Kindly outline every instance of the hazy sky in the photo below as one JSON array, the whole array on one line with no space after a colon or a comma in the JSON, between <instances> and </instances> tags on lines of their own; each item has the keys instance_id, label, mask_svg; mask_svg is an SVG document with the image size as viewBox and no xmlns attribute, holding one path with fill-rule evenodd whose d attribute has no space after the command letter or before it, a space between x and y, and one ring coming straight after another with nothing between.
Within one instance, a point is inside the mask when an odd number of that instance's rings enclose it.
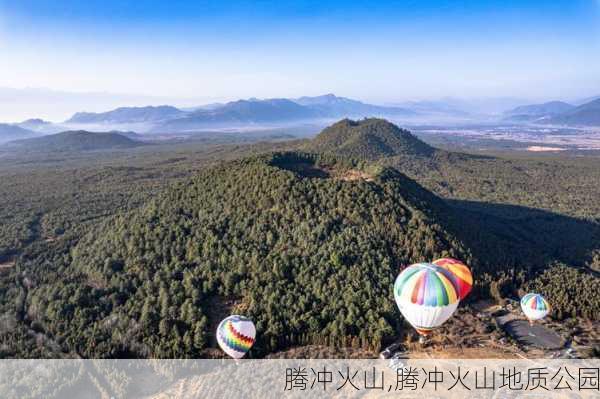
<instances>
[{"instance_id":1,"label":"hazy sky","mask_svg":"<svg viewBox=\"0 0 600 399\"><path fill-rule=\"evenodd\" d=\"M141 103L146 96L163 97L181 104L250 97L288 97L332 93L380 103L424 98L506 96L539 99L583 97L600 94L600 0L503 1L294 1L148 1L0 0L0 87L19 88L43 88L72 92L103 92L136 95Z\"/></svg>"}]
</instances>

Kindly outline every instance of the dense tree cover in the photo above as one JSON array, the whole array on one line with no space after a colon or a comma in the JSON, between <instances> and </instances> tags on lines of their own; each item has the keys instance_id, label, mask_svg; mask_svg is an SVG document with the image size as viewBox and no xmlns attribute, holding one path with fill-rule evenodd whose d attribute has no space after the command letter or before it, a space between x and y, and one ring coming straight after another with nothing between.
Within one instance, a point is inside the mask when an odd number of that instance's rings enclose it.
<instances>
[{"instance_id":1,"label":"dense tree cover","mask_svg":"<svg viewBox=\"0 0 600 399\"><path fill-rule=\"evenodd\" d=\"M324 130L306 147L313 150L374 160L376 165L390 166L406 174L437 194L450 199L447 203L452 207L458 221L455 231L473 253L475 265L484 276L478 281L479 288L488 293L494 280L496 289L504 281L510 281L510 289L504 289L504 295L516 295L518 288L547 268L555 260L585 269L578 269L578 273L589 273L589 268L598 270L600 263L600 193L600 159L584 157L551 159L505 158L449 152L431 148L408 132L382 120L368 119L361 121L341 121ZM375 146L367 139L375 126L378 133L387 142L402 143L395 147ZM585 314L593 314L594 306L600 305L600 298L580 304ZM575 305L563 301L556 307L563 310L556 316L572 314L566 309ZM600 284L596 275L589 278ZM566 278L575 278L575 274L569 273Z\"/></svg>"},{"instance_id":2,"label":"dense tree cover","mask_svg":"<svg viewBox=\"0 0 600 399\"><path fill-rule=\"evenodd\" d=\"M17 253L27 244L36 240L53 239L67 231L82 228L84 225L124 209L130 209L142 203L160 188L167 184L166 180L170 177L175 178L174 174L131 167L114 167L109 166L99 168L51 170L38 170L28 173L18 172L2 175L2 183L7 185L0 192L3 207L0 212L0 257ZM137 185L131 185L131 181L136 181Z\"/></svg>"},{"instance_id":3,"label":"dense tree cover","mask_svg":"<svg viewBox=\"0 0 600 399\"><path fill-rule=\"evenodd\" d=\"M295 148L306 143L282 143L251 146L180 146L136 149L129 153L102 154L0 163L0 264L15 257L15 266L0 270L0 356L53 357L64 351L69 356L202 356L205 347L213 345L214 322L228 311L239 311L255 317L263 334L252 355L256 356L297 342L374 347L400 328L401 319L392 302L391 287L398 265L449 254L461 257L473 266L477 277L474 296L515 297L520 290L537 289L552 298L555 317L585 316L597 319L600 296L593 293L581 301L576 286L599 287L599 278L588 269L599 268L600 160L593 158L524 159L487 157L443 152L417 153L407 151L381 158L370 144L351 154L364 161L335 157L288 153L227 163L206 171L208 165L278 148ZM442 200L424 189L421 185L451 200ZM386 167L393 166L420 184Z\"/></svg>"},{"instance_id":4,"label":"dense tree cover","mask_svg":"<svg viewBox=\"0 0 600 399\"><path fill-rule=\"evenodd\" d=\"M551 158L530 154L526 157L505 153L500 157L451 152L433 148L410 133L384 120L372 118L358 121L343 120L325 129L302 148L314 152L325 152L362 160L370 160L382 165L394 167L438 195L448 198L527 206L590 219L600 219L600 202L596 200L600 194L600 160L596 157L574 156L562 156Z\"/></svg>"},{"instance_id":5,"label":"dense tree cover","mask_svg":"<svg viewBox=\"0 0 600 399\"><path fill-rule=\"evenodd\" d=\"M461 221L460 236L480 261L488 266L486 270L493 272L511 267L533 273L544 269L556 259L573 266L583 267L593 265L595 256L600 249L600 226L597 222L568 217L544 211L524 207L452 200L447 202Z\"/></svg>"},{"instance_id":6,"label":"dense tree cover","mask_svg":"<svg viewBox=\"0 0 600 399\"><path fill-rule=\"evenodd\" d=\"M331 153L363 160L374 160L386 157L402 155L402 156L427 157L435 153L435 149L420 140L407 131L383 119L370 118L357 121L345 119L336 123L325 129L305 146L306 150L322 153Z\"/></svg>"},{"instance_id":7,"label":"dense tree cover","mask_svg":"<svg viewBox=\"0 0 600 399\"><path fill-rule=\"evenodd\" d=\"M561 319L569 317L582 317L590 319L598 319L598 310L600 307L600 279L597 274L591 273L587 270L569 267L563 264L558 263L553 265L535 278L527 281L524 287L525 291L530 292L536 292L540 293L546 297L551 305L556 318Z\"/></svg>"},{"instance_id":8,"label":"dense tree cover","mask_svg":"<svg viewBox=\"0 0 600 399\"><path fill-rule=\"evenodd\" d=\"M394 167L416 180L425 187L443 197L492 203L520 205L593 220L600 220L600 201L596 201L600 193L600 159L596 157L577 157L537 158L533 156L527 158L504 155L500 157L454 153L438 150L432 157L424 158L396 156L379 160L382 165Z\"/></svg>"},{"instance_id":9,"label":"dense tree cover","mask_svg":"<svg viewBox=\"0 0 600 399\"><path fill-rule=\"evenodd\" d=\"M71 248L86 231L104 218L137 207L152 198L166 187L212 163L271 150L282 145L278 143L247 145L229 145L203 140L196 143L142 147L134 151L122 152L72 153L56 156L52 154L29 156L0 153L0 260L0 357L60 357L73 350L63 343L59 344L33 320L26 315L22 307L28 292L27 287L39 284L53 284L59 289L73 281L71 270L56 271L63 266ZM106 356L116 352L118 348L106 350Z\"/></svg>"},{"instance_id":10,"label":"dense tree cover","mask_svg":"<svg viewBox=\"0 0 600 399\"><path fill-rule=\"evenodd\" d=\"M252 318L261 332L255 352L262 353L299 343L321 343L378 347L383 339L392 335L400 320L393 303L391 290L399 265L450 255L468 259L469 255L458 240L441 226L445 204L393 170L384 170L370 182L305 177L280 167L288 161L284 154L269 158L250 159L224 165L204 172L164 194L139 210L109 220L82 238L72 252L72 259L64 263L64 271L77 274L70 285L43 284L29 290L27 310L44 329L85 356L119 355L114 350L139 356L181 357L198 355L211 337L209 327L220 320L210 320L210 309L232 298L238 303L231 311L241 310ZM301 161L331 168L342 167L328 159L307 156ZM298 162L297 154L290 161Z\"/></svg>"},{"instance_id":11,"label":"dense tree cover","mask_svg":"<svg viewBox=\"0 0 600 399\"><path fill-rule=\"evenodd\" d=\"M18 254L32 241L56 238L66 231L81 230L103 218L121 211L135 208L172 183L190 176L198 169L217 162L272 150L283 145L276 143L249 145L227 145L206 143L202 142L196 143L142 147L127 151L86 153L16 155L0 151L0 262L8 256Z\"/></svg>"},{"instance_id":12,"label":"dense tree cover","mask_svg":"<svg viewBox=\"0 0 600 399\"><path fill-rule=\"evenodd\" d=\"M28 248L27 255L20 258L14 268L0 273L0 358L9 357L27 358L32 357L54 358L78 356L71 349L62 345L44 330L35 320L30 320L34 315L28 315L27 296L30 288L42 284L53 284L59 287L65 286L70 280L71 272L65 275L57 274L57 266L64 263L67 258L69 247L75 243L71 238L53 242L35 242Z\"/></svg>"}]
</instances>

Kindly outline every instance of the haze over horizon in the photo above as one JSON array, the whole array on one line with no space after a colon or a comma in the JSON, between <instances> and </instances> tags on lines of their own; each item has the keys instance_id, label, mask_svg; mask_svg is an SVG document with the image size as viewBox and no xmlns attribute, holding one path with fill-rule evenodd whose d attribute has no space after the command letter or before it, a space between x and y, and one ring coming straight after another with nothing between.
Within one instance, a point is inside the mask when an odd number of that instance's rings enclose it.
<instances>
[{"instance_id":1,"label":"haze over horizon","mask_svg":"<svg viewBox=\"0 0 600 399\"><path fill-rule=\"evenodd\" d=\"M77 111L105 111L115 107L168 104L184 107L243 98L301 97L330 93L378 104L395 103L408 100L453 98L516 98L529 101L572 100L600 94L600 1L592 0L543 2L525 1L510 5L500 1L472 2L460 5L444 1L431 1L381 4L301 1L281 3L240 1L220 2L172 2L67 1L58 3L40 0L12 2L0 1L0 52L4 55L0 67L0 122L36 117L60 121Z\"/></svg>"}]
</instances>

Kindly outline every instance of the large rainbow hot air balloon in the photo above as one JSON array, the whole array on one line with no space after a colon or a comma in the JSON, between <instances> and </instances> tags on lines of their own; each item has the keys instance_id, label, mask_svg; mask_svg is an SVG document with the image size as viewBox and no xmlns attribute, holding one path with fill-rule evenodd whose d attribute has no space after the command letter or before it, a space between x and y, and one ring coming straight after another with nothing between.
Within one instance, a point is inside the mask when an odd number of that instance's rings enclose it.
<instances>
[{"instance_id":1,"label":"large rainbow hot air balloon","mask_svg":"<svg viewBox=\"0 0 600 399\"><path fill-rule=\"evenodd\" d=\"M243 316L233 315L222 320L217 329L217 341L222 350L234 359L240 359L248 352L254 343L256 332L255 326L251 320Z\"/></svg>"},{"instance_id":2,"label":"large rainbow hot air balloon","mask_svg":"<svg viewBox=\"0 0 600 399\"><path fill-rule=\"evenodd\" d=\"M527 317L531 324L535 321L544 318L548 313L550 309L548 302L539 294L533 293L529 293L522 297L521 302L521 307L526 317Z\"/></svg>"},{"instance_id":3,"label":"large rainbow hot air balloon","mask_svg":"<svg viewBox=\"0 0 600 399\"><path fill-rule=\"evenodd\" d=\"M443 258L433 261L432 263L447 270L451 273L450 278L457 289L460 300L463 300L471 291L473 283L473 278L469 267L460 261L452 258Z\"/></svg>"},{"instance_id":4,"label":"large rainbow hot air balloon","mask_svg":"<svg viewBox=\"0 0 600 399\"><path fill-rule=\"evenodd\" d=\"M394 296L398 307L405 318L416 330L420 334L424 336L430 334L433 329L441 325L453 314L457 307L460 299L456 288L449 277L448 271L436 265L428 263L418 263L408 267L400 273L395 282L394 289Z\"/></svg>"}]
</instances>

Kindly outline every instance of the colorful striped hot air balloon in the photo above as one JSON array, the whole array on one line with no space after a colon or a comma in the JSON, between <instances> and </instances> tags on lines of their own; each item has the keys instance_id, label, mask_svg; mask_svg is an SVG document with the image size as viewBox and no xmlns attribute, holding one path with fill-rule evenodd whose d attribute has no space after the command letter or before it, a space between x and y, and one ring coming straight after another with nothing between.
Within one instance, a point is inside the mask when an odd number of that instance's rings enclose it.
<instances>
[{"instance_id":1,"label":"colorful striped hot air balloon","mask_svg":"<svg viewBox=\"0 0 600 399\"><path fill-rule=\"evenodd\" d=\"M255 326L251 320L245 317L237 315L233 315L222 320L217 329L217 341L222 350L234 359L242 358L250 349L254 343L256 332Z\"/></svg>"},{"instance_id":2,"label":"colorful striped hot air balloon","mask_svg":"<svg viewBox=\"0 0 600 399\"><path fill-rule=\"evenodd\" d=\"M420 334L424 336L430 334L433 328L440 326L455 312L460 300L456 289L448 275L448 271L438 266L428 263L418 263L408 267L400 273L395 282L394 289L394 295L398 308L405 318L416 330Z\"/></svg>"},{"instance_id":3,"label":"colorful striped hot air balloon","mask_svg":"<svg viewBox=\"0 0 600 399\"><path fill-rule=\"evenodd\" d=\"M550 309L548 302L539 294L533 293L529 293L522 297L521 302L521 307L526 317L527 317L531 324L535 321L544 318L548 313Z\"/></svg>"},{"instance_id":4,"label":"colorful striped hot air balloon","mask_svg":"<svg viewBox=\"0 0 600 399\"><path fill-rule=\"evenodd\" d=\"M471 271L465 264L458 260L451 258L440 258L432 263L447 270L451 273L451 279L458 292L460 300L463 300L471 291L473 284L473 279Z\"/></svg>"}]
</instances>

